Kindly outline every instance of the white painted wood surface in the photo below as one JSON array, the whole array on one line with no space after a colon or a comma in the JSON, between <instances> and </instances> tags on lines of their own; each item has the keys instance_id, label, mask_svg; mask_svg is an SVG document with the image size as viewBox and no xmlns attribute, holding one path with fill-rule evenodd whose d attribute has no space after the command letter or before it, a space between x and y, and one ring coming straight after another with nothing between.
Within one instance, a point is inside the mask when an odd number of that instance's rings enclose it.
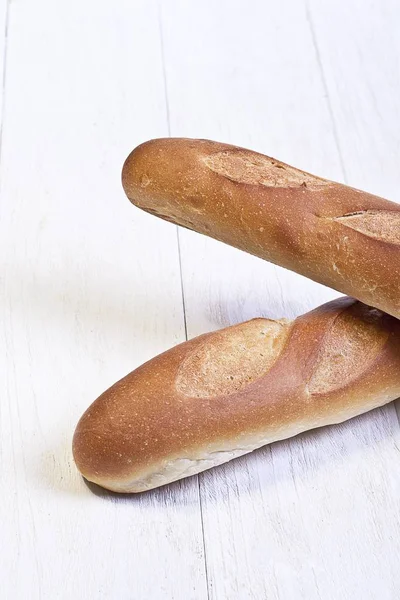
<instances>
[{"instance_id":1,"label":"white painted wood surface","mask_svg":"<svg viewBox=\"0 0 400 600\"><path fill-rule=\"evenodd\" d=\"M1 137L2 111L3 106L4 86L4 81L5 75L4 70L4 66L6 55L6 48L7 26L7 18L8 4L7 0L0 0L0 139Z\"/></svg>"},{"instance_id":2,"label":"white painted wood surface","mask_svg":"<svg viewBox=\"0 0 400 600\"><path fill-rule=\"evenodd\" d=\"M0 354L7 359L1 383L1 498L0 503L2 592L7 599L178 598L206 598L205 567L197 481L190 480L150 495L129 498L93 493L83 482L72 462L71 439L79 415L102 390L145 360L185 338L176 229L132 209L120 186L121 163L131 147L147 137L167 135L166 114L157 6L148 2L120 2L36 0L11 3L10 8L4 133L1 172L2 180L0 250L2 285Z\"/></svg>"},{"instance_id":3,"label":"white painted wood surface","mask_svg":"<svg viewBox=\"0 0 400 600\"><path fill-rule=\"evenodd\" d=\"M270 447L189 480L135 497L120 497L86 486L74 467L70 447L74 426L82 411L107 386L145 360L184 339L186 326L189 337L258 315L293 317L337 295L324 287L188 231L178 230L129 206L119 183L121 163L131 148L147 138L170 135L214 138L257 149L303 168L400 201L399 37L400 9L397 0L337 0L275 3L258 0L187 1L13 0L9 6L7 46L5 40L7 2L0 0L0 48L7 49L0 174L0 356L3 376L0 380L0 598L11 599L138 599L289 600L340 599L397 600L400 592L400 430L393 405L337 427L316 431Z\"/></svg>"}]
</instances>

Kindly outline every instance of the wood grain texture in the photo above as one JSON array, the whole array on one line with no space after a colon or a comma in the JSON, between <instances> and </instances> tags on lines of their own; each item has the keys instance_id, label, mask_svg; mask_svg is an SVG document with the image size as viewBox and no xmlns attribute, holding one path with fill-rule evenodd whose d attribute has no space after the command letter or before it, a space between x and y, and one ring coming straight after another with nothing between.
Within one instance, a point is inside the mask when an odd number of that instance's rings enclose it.
<instances>
[{"instance_id":1,"label":"wood grain texture","mask_svg":"<svg viewBox=\"0 0 400 600\"><path fill-rule=\"evenodd\" d=\"M6 45L8 22L8 0L0 0L0 148L1 146L1 136L3 116L4 88L4 84L5 72L4 68L6 59L6 51L7 47Z\"/></svg>"},{"instance_id":2,"label":"wood grain texture","mask_svg":"<svg viewBox=\"0 0 400 600\"><path fill-rule=\"evenodd\" d=\"M399 586L398 555L400 471L398 467L399 428L392 405L343 425L311 433L264 449L200 476L206 555L210 599L275 598L280 599L395 598ZM164 42L171 131L174 136L208 137L250 147L325 177L371 188L372 180L360 181L352 165L370 172L376 159L382 163L380 178L385 179L384 159L370 142L368 161L360 168L356 147L345 155L341 145L353 123L339 109L354 92L354 110L364 102L362 92L351 85L360 78L360 69L354 69L354 55L363 55L370 36L359 30L356 40L352 34L365 4L355 2L318 4L321 16L318 27L312 24L312 6L286 1L274 5L257 2L229 2L213 3L207 1L195 8L178 2L163 12ZM254 316L293 317L336 294L292 274L187 231L180 232L188 336ZM340 96L332 96L317 38L329 39L329 63L339 80L347 79ZM346 31L340 50L344 63L334 63L343 14L351 13L353 22ZM377 59L363 67L371 85L382 80ZM392 27L390 21L375 3L367 22L372 27L377 11L385 22L378 45L384 43L383 29ZM393 69L398 56L385 51L385 56ZM379 130L375 115L370 112L363 117ZM383 80L376 94L389 94ZM398 157L398 137L390 152ZM328 14L337 11L334 28ZM387 127L397 117L391 111Z\"/></svg>"},{"instance_id":3,"label":"wood grain texture","mask_svg":"<svg viewBox=\"0 0 400 600\"><path fill-rule=\"evenodd\" d=\"M399 427L393 405L330 429L318 430L272 446L197 477L136 497L119 497L85 485L71 459L71 437L80 414L101 391L142 362L185 338L259 315L291 318L337 295L329 289L193 233L176 229L129 206L119 182L121 162L136 143L164 135L206 137L250 147L325 177L340 180L399 201L399 11L396 0L339 0L268 3L258 0L187 1L17 0L9 5L6 82L0 169L0 353L3 376L0 381L0 539L1 597L7 599L73 599L276 600L397 600L400 587ZM0 0L0 48L4 49L7 1ZM4 53L0 49L0 76Z\"/></svg>"},{"instance_id":4,"label":"wood grain texture","mask_svg":"<svg viewBox=\"0 0 400 600\"><path fill-rule=\"evenodd\" d=\"M120 498L86 486L72 462L71 439L77 419L92 400L113 382L150 357L185 338L176 230L157 220L133 211L120 186L120 168L130 147L147 137L167 135L167 128L157 7L154 2L42 1L11 3L10 11L5 118L1 172L2 187L0 235L1 307L0 353L4 367L0 385L1 407L0 536L3 541L0 565L3 599L175 598L206 598L203 547L197 482L189 480L150 495Z\"/></svg>"}]
</instances>

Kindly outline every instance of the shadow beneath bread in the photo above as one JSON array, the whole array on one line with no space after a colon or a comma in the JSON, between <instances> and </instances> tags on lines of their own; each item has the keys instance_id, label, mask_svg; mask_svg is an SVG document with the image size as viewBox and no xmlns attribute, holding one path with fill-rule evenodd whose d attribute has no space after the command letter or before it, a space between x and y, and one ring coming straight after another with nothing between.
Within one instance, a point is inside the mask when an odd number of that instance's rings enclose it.
<instances>
[{"instance_id":1,"label":"shadow beneath bread","mask_svg":"<svg viewBox=\"0 0 400 600\"><path fill-rule=\"evenodd\" d=\"M365 484L376 476L371 474L371 469L380 466L379 472L385 477L397 462L400 449L397 445L399 422L395 405L399 400L341 423L309 430L294 437L267 445L225 464L200 474L200 488L202 497L220 502L237 495L252 494L263 496L278 487L283 494L291 487L297 496L301 487L310 491L322 487L337 492L337 486L342 484L344 478L351 489L351 484L358 485L356 479L360 478ZM386 467L383 473L382 464Z\"/></svg>"},{"instance_id":2,"label":"shadow beneath bread","mask_svg":"<svg viewBox=\"0 0 400 600\"><path fill-rule=\"evenodd\" d=\"M67 431L61 431L55 436L48 440L48 446L42 449L32 448L30 454L30 467L28 471L32 486L37 487L38 485L47 491L65 496L87 496L87 491L102 500L115 503L131 502L145 508L147 505L180 506L199 505L199 487L197 476L188 477L152 490L136 493L121 493L113 492L85 479L79 472L73 458L71 434Z\"/></svg>"},{"instance_id":3,"label":"shadow beneath bread","mask_svg":"<svg viewBox=\"0 0 400 600\"><path fill-rule=\"evenodd\" d=\"M339 424L310 430L291 438L270 444L229 462L201 473L152 490L138 493L123 494L109 491L84 479L87 488L98 497L113 502L140 502L142 507L153 505L176 506L197 503L199 491L202 501L206 504L219 504L224 507L226 502L244 495L253 495L255 500L279 487L286 489L292 486L296 489L300 485L313 489L321 483L321 473L326 486L334 491L344 472L348 478L350 473L368 471L379 455L380 462L388 461L388 469L392 464L392 458L397 460L400 449L396 446L395 437L398 432L398 421L394 402Z\"/></svg>"},{"instance_id":4,"label":"shadow beneath bread","mask_svg":"<svg viewBox=\"0 0 400 600\"><path fill-rule=\"evenodd\" d=\"M142 492L132 493L119 493L108 490L82 477L84 483L89 490L96 496L104 500L115 502L140 502L144 501L147 505L150 499L151 503L164 504L175 504L173 505L196 503L198 502L198 481L197 474L171 483L163 486Z\"/></svg>"}]
</instances>

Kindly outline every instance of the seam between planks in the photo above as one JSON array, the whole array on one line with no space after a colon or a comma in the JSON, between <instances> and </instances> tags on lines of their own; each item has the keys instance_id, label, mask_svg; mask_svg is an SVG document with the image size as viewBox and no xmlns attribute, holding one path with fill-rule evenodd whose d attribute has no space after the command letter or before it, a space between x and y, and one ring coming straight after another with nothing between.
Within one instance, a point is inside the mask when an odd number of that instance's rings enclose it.
<instances>
[{"instance_id":1,"label":"seam between planks","mask_svg":"<svg viewBox=\"0 0 400 600\"><path fill-rule=\"evenodd\" d=\"M394 401L394 406L400 428L400 398Z\"/></svg>"},{"instance_id":2,"label":"seam between planks","mask_svg":"<svg viewBox=\"0 0 400 600\"><path fill-rule=\"evenodd\" d=\"M328 110L330 117L334 139L339 158L344 181L347 185L348 179L345 164L340 144L338 130L331 101L330 98L328 86L323 66L315 29L311 14L308 0L305 1L306 18L310 29L312 41L316 55L318 66L325 95Z\"/></svg>"},{"instance_id":3,"label":"seam between planks","mask_svg":"<svg viewBox=\"0 0 400 600\"><path fill-rule=\"evenodd\" d=\"M163 81L167 126L168 136L171 137L171 133L170 110L168 94L165 59L164 44L162 22L161 6L159 2L158 7L158 21L160 40L161 53L162 65ZM185 338L187 342L188 336L186 312L185 298L184 289L182 268L181 251L179 228L177 225L176 227L178 254L181 289L181 294L183 313Z\"/></svg>"},{"instance_id":4,"label":"seam between planks","mask_svg":"<svg viewBox=\"0 0 400 600\"><path fill-rule=\"evenodd\" d=\"M167 80L164 44L164 40L162 22L162 17L161 1L158 2L158 21L160 40L164 93L168 136L171 137L171 131L170 108L169 104ZM201 479L199 475L196 475L198 488L198 494L200 515L202 542L203 548L205 580L208 600L210 600L210 594L208 570L205 537L204 527L203 508L201 492ZM177 243L179 267L181 287L181 295L183 312L185 339L188 340L188 335L185 298L183 276L179 227L176 225Z\"/></svg>"},{"instance_id":5,"label":"seam between planks","mask_svg":"<svg viewBox=\"0 0 400 600\"><path fill-rule=\"evenodd\" d=\"M181 256L181 248L180 241L179 228L180 227L176 226L177 242L178 252L179 270L180 274L181 292L181 296L183 312L184 326L185 339L188 340L187 320L186 315L186 308L184 288L183 279L182 263Z\"/></svg>"}]
</instances>

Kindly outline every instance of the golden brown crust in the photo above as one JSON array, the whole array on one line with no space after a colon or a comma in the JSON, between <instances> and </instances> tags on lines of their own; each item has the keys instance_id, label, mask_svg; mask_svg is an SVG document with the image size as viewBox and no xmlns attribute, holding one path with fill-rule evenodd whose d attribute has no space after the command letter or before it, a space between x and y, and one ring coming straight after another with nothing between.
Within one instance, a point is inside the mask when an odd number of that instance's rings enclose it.
<instances>
[{"instance_id":1,"label":"golden brown crust","mask_svg":"<svg viewBox=\"0 0 400 600\"><path fill-rule=\"evenodd\" d=\"M123 186L129 199L139 207L162 218L207 235L302 274L400 318L400 206L378 197L340 184L322 179L255 152L212 141L168 138L150 141L136 148L126 160L122 175Z\"/></svg>"},{"instance_id":2,"label":"golden brown crust","mask_svg":"<svg viewBox=\"0 0 400 600\"><path fill-rule=\"evenodd\" d=\"M400 321L348 298L343 298L327 304L289 323L259 319L199 337L176 347L146 363L110 388L83 415L76 429L73 445L75 461L85 478L116 491L142 491L206 469L265 444L322 425L339 422L390 401L400 395ZM246 353L266 356L264 365L254 356L246 357ZM212 366L221 357L223 365L213 370ZM228 379L230 372L237 378L233 386ZM207 362L207 353L211 353L212 364Z\"/></svg>"},{"instance_id":3,"label":"golden brown crust","mask_svg":"<svg viewBox=\"0 0 400 600\"><path fill-rule=\"evenodd\" d=\"M280 354L286 342L290 327L287 321L275 321L259 318L236 326L224 329L208 337L201 343L182 361L177 374L175 385L178 392L185 396L205 398L222 395L227 396L239 391L268 372Z\"/></svg>"}]
</instances>

